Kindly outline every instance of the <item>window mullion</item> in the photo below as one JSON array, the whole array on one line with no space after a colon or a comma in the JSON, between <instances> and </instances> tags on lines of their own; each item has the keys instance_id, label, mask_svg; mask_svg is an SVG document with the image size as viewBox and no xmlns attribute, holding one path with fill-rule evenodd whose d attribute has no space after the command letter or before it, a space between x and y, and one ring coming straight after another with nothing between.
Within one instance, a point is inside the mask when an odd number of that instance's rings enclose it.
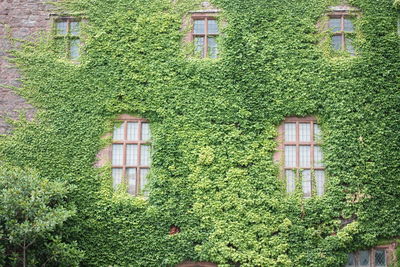
<instances>
[{"instance_id":1,"label":"window mullion","mask_svg":"<svg viewBox=\"0 0 400 267\"><path fill-rule=\"evenodd\" d=\"M206 16L205 21L205 34L204 49L204 57L208 57L208 19Z\"/></svg>"}]
</instances>

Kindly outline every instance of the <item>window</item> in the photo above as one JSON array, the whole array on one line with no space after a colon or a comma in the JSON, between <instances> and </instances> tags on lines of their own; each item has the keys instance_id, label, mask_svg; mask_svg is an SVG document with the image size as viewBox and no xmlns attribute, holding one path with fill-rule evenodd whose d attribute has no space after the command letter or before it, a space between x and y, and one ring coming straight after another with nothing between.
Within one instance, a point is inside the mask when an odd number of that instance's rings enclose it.
<instances>
[{"instance_id":1,"label":"window","mask_svg":"<svg viewBox=\"0 0 400 267\"><path fill-rule=\"evenodd\" d=\"M395 243L385 246L379 246L369 250L363 250L352 253L349 254L345 267L387 267L391 264L395 263L395 259L393 257L393 252L395 249L396 244Z\"/></svg>"},{"instance_id":2,"label":"window","mask_svg":"<svg viewBox=\"0 0 400 267\"><path fill-rule=\"evenodd\" d=\"M341 50L349 52L353 56L355 55L355 51L352 43L353 41L354 32L353 17L349 15L349 8L341 8L333 9L333 12L329 16L329 27L333 34L331 39L332 45L333 50Z\"/></svg>"},{"instance_id":3,"label":"window","mask_svg":"<svg viewBox=\"0 0 400 267\"><path fill-rule=\"evenodd\" d=\"M215 16L211 16L209 13L197 12L192 14L192 23L193 27L192 31L191 38L194 44L195 50L195 54L203 58L207 57L212 58L218 58L218 47L217 38L219 34L219 29L217 21Z\"/></svg>"},{"instance_id":4,"label":"window","mask_svg":"<svg viewBox=\"0 0 400 267\"><path fill-rule=\"evenodd\" d=\"M296 181L301 179L301 186L304 196L310 198L315 187L316 194L320 196L324 194L325 186L325 170L323 162L323 155L320 143L320 128L313 117L300 118L294 117L286 119L280 127L280 132L281 146L279 150L283 152L283 174L286 180L286 189L288 193L294 192L296 187ZM281 157L278 153L278 159Z\"/></svg>"},{"instance_id":5,"label":"window","mask_svg":"<svg viewBox=\"0 0 400 267\"><path fill-rule=\"evenodd\" d=\"M56 38L60 39L63 38L66 42L65 46L65 51L69 59L74 60L78 60L80 56L80 21L78 18L70 17L62 17L55 20L55 28Z\"/></svg>"},{"instance_id":6,"label":"window","mask_svg":"<svg viewBox=\"0 0 400 267\"><path fill-rule=\"evenodd\" d=\"M113 134L113 140L111 152L112 175L113 179L113 186L116 187L122 183L126 183L128 187L128 193L135 195L146 192L143 191L147 181L146 177L150 169L151 161L150 153L151 149L151 137L149 123L145 120L128 116L124 116L122 120L115 126Z\"/></svg>"}]
</instances>

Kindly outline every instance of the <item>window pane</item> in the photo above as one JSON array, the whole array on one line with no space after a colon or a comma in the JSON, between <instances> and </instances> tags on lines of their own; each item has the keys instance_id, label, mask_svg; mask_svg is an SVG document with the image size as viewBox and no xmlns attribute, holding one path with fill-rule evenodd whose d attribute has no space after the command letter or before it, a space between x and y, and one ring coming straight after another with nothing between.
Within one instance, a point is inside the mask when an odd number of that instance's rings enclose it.
<instances>
[{"instance_id":1,"label":"window pane","mask_svg":"<svg viewBox=\"0 0 400 267\"><path fill-rule=\"evenodd\" d=\"M320 128L318 124L314 123L314 141L318 142L319 140L320 142L321 136Z\"/></svg>"},{"instance_id":2,"label":"window pane","mask_svg":"<svg viewBox=\"0 0 400 267\"><path fill-rule=\"evenodd\" d=\"M212 58L217 58L218 54L218 49L216 39L215 37L209 37L208 40L208 49L209 57Z\"/></svg>"},{"instance_id":3,"label":"window pane","mask_svg":"<svg viewBox=\"0 0 400 267\"><path fill-rule=\"evenodd\" d=\"M122 172L123 172L122 168L113 168L112 171L113 183L113 187L116 188L120 183L121 185L122 179Z\"/></svg>"},{"instance_id":4,"label":"window pane","mask_svg":"<svg viewBox=\"0 0 400 267\"><path fill-rule=\"evenodd\" d=\"M296 167L296 146L285 146L285 167Z\"/></svg>"},{"instance_id":5,"label":"window pane","mask_svg":"<svg viewBox=\"0 0 400 267\"><path fill-rule=\"evenodd\" d=\"M329 26L332 31L335 32L341 31L341 19L339 18L333 18L329 20Z\"/></svg>"},{"instance_id":6,"label":"window pane","mask_svg":"<svg viewBox=\"0 0 400 267\"><path fill-rule=\"evenodd\" d=\"M145 169L140 169L141 184L140 188L141 186L141 190L143 193L144 188L147 184L147 182L148 184L147 177L149 170L148 168L143 168Z\"/></svg>"},{"instance_id":7,"label":"window pane","mask_svg":"<svg viewBox=\"0 0 400 267\"><path fill-rule=\"evenodd\" d=\"M348 38L345 38L345 42L347 51L352 55L354 56L355 55L355 51L353 46L352 43L352 39Z\"/></svg>"},{"instance_id":8,"label":"window pane","mask_svg":"<svg viewBox=\"0 0 400 267\"><path fill-rule=\"evenodd\" d=\"M318 196L322 196L324 194L325 188L325 172L322 170L316 170L315 172L316 188L317 194Z\"/></svg>"},{"instance_id":9,"label":"window pane","mask_svg":"<svg viewBox=\"0 0 400 267\"><path fill-rule=\"evenodd\" d=\"M217 34L219 33L217 21L215 20L208 20L208 34Z\"/></svg>"},{"instance_id":10,"label":"window pane","mask_svg":"<svg viewBox=\"0 0 400 267\"><path fill-rule=\"evenodd\" d=\"M121 166L123 165L123 145L121 144L113 144L112 149L112 165Z\"/></svg>"},{"instance_id":11,"label":"window pane","mask_svg":"<svg viewBox=\"0 0 400 267\"><path fill-rule=\"evenodd\" d=\"M76 39L75 40L71 40L70 45L70 59L75 60L79 58L80 54L79 50L80 44L80 40Z\"/></svg>"},{"instance_id":12,"label":"window pane","mask_svg":"<svg viewBox=\"0 0 400 267\"><path fill-rule=\"evenodd\" d=\"M119 128L118 125L115 125L114 127L113 140L124 140L124 123L123 123L119 125Z\"/></svg>"},{"instance_id":13,"label":"window pane","mask_svg":"<svg viewBox=\"0 0 400 267\"><path fill-rule=\"evenodd\" d=\"M354 27L352 21L350 19L346 19L345 17L344 22L344 31L348 32L352 32L354 31Z\"/></svg>"},{"instance_id":14,"label":"window pane","mask_svg":"<svg viewBox=\"0 0 400 267\"><path fill-rule=\"evenodd\" d=\"M304 196L305 197L311 197L311 171L309 170L303 170L302 173L302 185Z\"/></svg>"},{"instance_id":15,"label":"window pane","mask_svg":"<svg viewBox=\"0 0 400 267\"><path fill-rule=\"evenodd\" d=\"M127 147L127 163L125 163L129 166L137 166L138 156L138 146L134 144L128 144Z\"/></svg>"},{"instance_id":16,"label":"window pane","mask_svg":"<svg viewBox=\"0 0 400 267\"><path fill-rule=\"evenodd\" d=\"M76 36L78 36L80 31L80 26L79 22L71 22L70 25L70 31L71 35Z\"/></svg>"},{"instance_id":17,"label":"window pane","mask_svg":"<svg viewBox=\"0 0 400 267\"><path fill-rule=\"evenodd\" d=\"M386 267L386 251L384 250L376 250L375 253L375 265L378 267Z\"/></svg>"},{"instance_id":18,"label":"window pane","mask_svg":"<svg viewBox=\"0 0 400 267\"><path fill-rule=\"evenodd\" d=\"M348 260L346 266L347 267L355 267L355 255L352 253L351 252L348 256Z\"/></svg>"},{"instance_id":19,"label":"window pane","mask_svg":"<svg viewBox=\"0 0 400 267\"><path fill-rule=\"evenodd\" d=\"M67 22L65 21L58 21L60 22L56 22L56 33L59 35L66 35L67 33Z\"/></svg>"},{"instance_id":20,"label":"window pane","mask_svg":"<svg viewBox=\"0 0 400 267\"><path fill-rule=\"evenodd\" d=\"M311 167L311 147L309 146L300 146L300 167L309 168Z\"/></svg>"},{"instance_id":21,"label":"window pane","mask_svg":"<svg viewBox=\"0 0 400 267\"><path fill-rule=\"evenodd\" d=\"M285 123L285 129L284 127L285 137L285 141L288 142L295 142L296 140L296 123Z\"/></svg>"},{"instance_id":22,"label":"window pane","mask_svg":"<svg viewBox=\"0 0 400 267\"><path fill-rule=\"evenodd\" d=\"M368 251L360 251L359 254L359 266L362 267L369 267L370 265L370 252Z\"/></svg>"},{"instance_id":23,"label":"window pane","mask_svg":"<svg viewBox=\"0 0 400 267\"><path fill-rule=\"evenodd\" d=\"M203 57L204 57L204 37L195 37L194 41L195 49L195 54L200 56Z\"/></svg>"},{"instance_id":24,"label":"window pane","mask_svg":"<svg viewBox=\"0 0 400 267\"><path fill-rule=\"evenodd\" d=\"M285 172L287 187L287 192L290 193L295 191L295 178L296 176L295 171L290 170L286 170Z\"/></svg>"},{"instance_id":25,"label":"window pane","mask_svg":"<svg viewBox=\"0 0 400 267\"><path fill-rule=\"evenodd\" d=\"M334 35L336 36L332 36L332 45L333 49L338 50L340 50L342 46L342 36L340 35Z\"/></svg>"},{"instance_id":26,"label":"window pane","mask_svg":"<svg viewBox=\"0 0 400 267\"><path fill-rule=\"evenodd\" d=\"M205 21L203 20L194 20L194 34L205 34Z\"/></svg>"},{"instance_id":27,"label":"window pane","mask_svg":"<svg viewBox=\"0 0 400 267\"><path fill-rule=\"evenodd\" d=\"M128 184L128 193L135 195L136 193L136 168L127 168L126 170L127 174Z\"/></svg>"},{"instance_id":28,"label":"window pane","mask_svg":"<svg viewBox=\"0 0 400 267\"><path fill-rule=\"evenodd\" d=\"M141 148L141 158L140 162L141 166L150 166L151 162L150 155L150 146L146 145L142 145Z\"/></svg>"},{"instance_id":29,"label":"window pane","mask_svg":"<svg viewBox=\"0 0 400 267\"><path fill-rule=\"evenodd\" d=\"M151 134L150 130L149 123L142 123L142 139L143 141L147 141L151 139Z\"/></svg>"},{"instance_id":30,"label":"window pane","mask_svg":"<svg viewBox=\"0 0 400 267\"><path fill-rule=\"evenodd\" d=\"M308 142L311 141L311 127L310 123L300 123L299 126L299 137L300 141L304 142Z\"/></svg>"},{"instance_id":31,"label":"window pane","mask_svg":"<svg viewBox=\"0 0 400 267\"><path fill-rule=\"evenodd\" d=\"M138 140L138 123L136 122L128 122L127 125L127 138L129 141Z\"/></svg>"},{"instance_id":32,"label":"window pane","mask_svg":"<svg viewBox=\"0 0 400 267\"><path fill-rule=\"evenodd\" d=\"M322 150L320 146L314 146L314 167L320 167L320 168L324 167L323 160L323 155Z\"/></svg>"}]
</instances>

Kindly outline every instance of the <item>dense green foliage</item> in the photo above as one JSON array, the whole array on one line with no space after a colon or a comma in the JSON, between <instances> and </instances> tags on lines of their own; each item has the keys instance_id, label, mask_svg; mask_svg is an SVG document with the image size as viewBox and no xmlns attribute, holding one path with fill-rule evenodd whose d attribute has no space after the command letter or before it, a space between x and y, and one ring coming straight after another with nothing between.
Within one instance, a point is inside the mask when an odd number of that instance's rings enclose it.
<instances>
[{"instance_id":1,"label":"dense green foliage","mask_svg":"<svg viewBox=\"0 0 400 267\"><path fill-rule=\"evenodd\" d=\"M396 27L397 14L392 0L352 0L351 5L360 8L362 14L356 20L356 57L334 54L325 43L330 33L315 26L326 21L327 7L336 3L326 0L216 0L212 3L223 10L220 21L227 22L219 42L221 47L220 59L214 60L187 57L188 46L183 43L182 19L188 11L199 9L199 3L186 0L77 0L65 2L72 13L84 14L88 22L84 28L85 53L77 65L60 58L51 36L24 47L15 53L15 61L24 73L23 87L18 91L40 110L34 122L16 122L13 134L0 140L0 155L2 159L16 165L36 167L42 176L50 180L59 178L76 186L69 199L77 206L77 216L64 225L65 238L76 241L85 252L84 266L171 266L186 259L214 261L224 267L239 263L243 266L342 266L348 252L374 246L382 239L400 236L399 72L400 68L399 43ZM287 197L282 181L278 180L279 167L271 160L276 147L277 127L284 118L290 116L315 115L322 127L325 161L329 175L327 193L322 197L302 198L301 193ZM106 145L101 137L112 130L113 120L123 112L150 119L153 136L153 149L149 199L135 198L111 188L110 167L94 168L97 152ZM168 235L170 225L180 226L181 232L175 235Z\"/></svg>"},{"instance_id":2,"label":"dense green foliage","mask_svg":"<svg viewBox=\"0 0 400 267\"><path fill-rule=\"evenodd\" d=\"M24 171L20 169L1 166L0 171L0 224L2 235L1 244L4 249L2 255L3 260L2 263L8 266L78 266L83 254L76 246L76 242L69 244L62 241L60 228L65 221L75 214L75 210L68 203L66 196L70 188L65 182L51 181L46 179L42 179L35 173L31 171Z\"/></svg>"}]
</instances>

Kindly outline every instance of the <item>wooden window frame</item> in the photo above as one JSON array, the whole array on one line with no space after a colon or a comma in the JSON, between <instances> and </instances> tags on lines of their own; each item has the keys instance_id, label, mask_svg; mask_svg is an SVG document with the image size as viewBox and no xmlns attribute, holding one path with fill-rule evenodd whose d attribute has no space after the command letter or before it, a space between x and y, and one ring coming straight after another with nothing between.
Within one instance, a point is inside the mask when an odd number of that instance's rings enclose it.
<instances>
[{"instance_id":1,"label":"wooden window frame","mask_svg":"<svg viewBox=\"0 0 400 267\"><path fill-rule=\"evenodd\" d=\"M311 190L310 195L304 195L305 198L308 198L312 196L314 192L315 183L313 178L315 178L313 174L315 170L320 170L325 172L325 182L326 180L326 170L325 166L321 167L314 167L314 146L320 146L321 148L322 142L319 140L315 140L314 135L314 126L317 122L316 118L312 116L305 117L287 117L280 125L278 130L279 134L277 140L279 145L278 150L275 154L274 157L275 162L280 162L281 168L281 177L287 184L286 171L288 170L293 171L294 169L296 173L295 180L298 181L300 176L300 170L310 170L311 179ZM296 167L285 167L285 146L296 146ZM300 166L300 146L310 146L310 167L305 168ZM296 141L285 141L285 123L296 123ZM299 128L300 123L310 123L310 141L306 142L304 141L300 141L300 133ZM323 193L325 193L325 189L326 187L324 182L324 189Z\"/></svg>"},{"instance_id":2,"label":"wooden window frame","mask_svg":"<svg viewBox=\"0 0 400 267\"><path fill-rule=\"evenodd\" d=\"M203 37L204 39L204 44L203 51L201 55L201 58L210 58L209 56L208 41L209 37L213 37L217 39L220 34L220 30L218 25L218 33L216 34L209 34L208 31L208 21L211 20L215 20L218 24L218 12L209 13L201 12L192 12L191 15L191 21L192 29L190 33L190 42L194 43L196 37ZM194 33L194 29L195 21L197 20L204 20L204 24L205 29L204 30L204 34L200 34ZM218 57L218 52L216 57L217 59ZM217 50L218 48L218 43L217 45Z\"/></svg>"},{"instance_id":3,"label":"wooden window frame","mask_svg":"<svg viewBox=\"0 0 400 267\"><path fill-rule=\"evenodd\" d=\"M152 139L146 140L142 140L142 123L149 123L149 120L137 117L133 117L128 115L122 115L115 121L118 123L124 124L124 140L114 140L114 136L112 134L112 140L111 149L109 149L109 157L111 164L111 169L122 169L122 179L121 183L128 184L128 180L127 171L128 168L136 168L136 178L135 189L132 195L138 196L141 192L142 183L141 170L143 169L147 169L150 171L152 165L141 165L141 150L142 146L146 145L151 147ZM137 165L127 165L127 145L137 145ZM123 144L122 156L123 154L122 165L114 165L112 159L113 161L113 151L112 147L116 144ZM138 123L138 140L127 140L127 124L130 122L134 122Z\"/></svg>"},{"instance_id":4,"label":"wooden window frame","mask_svg":"<svg viewBox=\"0 0 400 267\"><path fill-rule=\"evenodd\" d=\"M336 32L333 32L333 36L340 36L341 38L341 48L340 50L346 51L350 53L347 48L346 39L346 34L353 33L355 32L354 28L353 31L349 32L350 31L345 31L345 22L344 24L345 19L348 19L354 17L347 12L334 12L330 14L329 15L329 20L332 19L340 19L341 22L340 31Z\"/></svg>"},{"instance_id":5,"label":"wooden window frame","mask_svg":"<svg viewBox=\"0 0 400 267\"><path fill-rule=\"evenodd\" d=\"M68 39L68 43L65 48L65 51L68 58L69 59L75 62L78 61L81 56L81 47L80 49L81 43L79 46L79 55L76 59L72 59L71 54L71 41L76 40L81 41L80 34L82 19L78 17L68 16L60 16L58 17L54 18L53 22L54 26L55 38L59 39L64 38ZM67 24L66 30L66 34L59 34L58 32L57 23L59 23L60 22L66 22ZM79 33L76 35L72 35L71 32L71 23L73 22L78 22L79 24Z\"/></svg>"}]
</instances>

